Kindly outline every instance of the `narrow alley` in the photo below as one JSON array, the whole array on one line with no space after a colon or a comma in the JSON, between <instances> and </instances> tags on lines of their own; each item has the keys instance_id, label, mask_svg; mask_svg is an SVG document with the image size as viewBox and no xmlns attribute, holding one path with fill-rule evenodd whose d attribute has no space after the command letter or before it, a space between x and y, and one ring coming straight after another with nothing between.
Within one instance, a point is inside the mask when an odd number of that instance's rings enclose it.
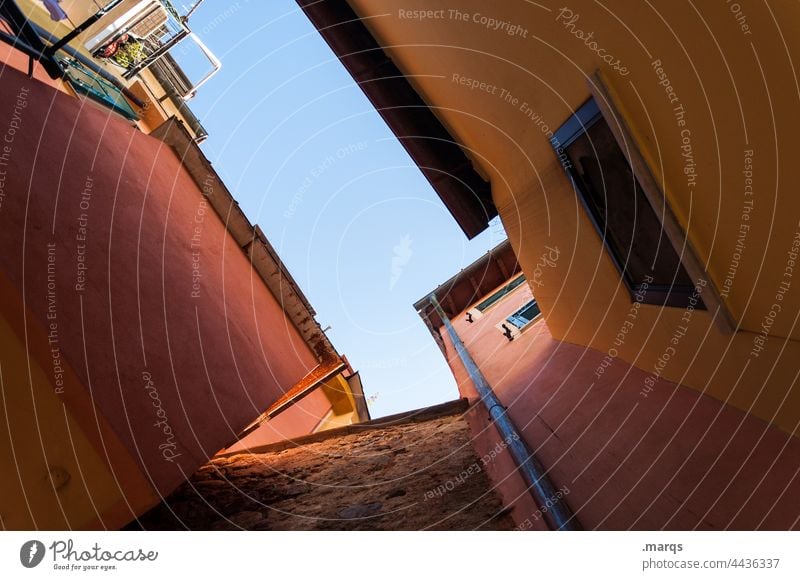
<instances>
[{"instance_id":1,"label":"narrow alley","mask_svg":"<svg viewBox=\"0 0 800 580\"><path fill-rule=\"evenodd\" d=\"M468 409L465 399L450 403L306 436L298 439L276 443L245 453L215 457L160 504L126 529L167 530L424 530L512 530L514 524L491 488L481 462L471 447L469 429L462 415Z\"/></svg>"}]
</instances>

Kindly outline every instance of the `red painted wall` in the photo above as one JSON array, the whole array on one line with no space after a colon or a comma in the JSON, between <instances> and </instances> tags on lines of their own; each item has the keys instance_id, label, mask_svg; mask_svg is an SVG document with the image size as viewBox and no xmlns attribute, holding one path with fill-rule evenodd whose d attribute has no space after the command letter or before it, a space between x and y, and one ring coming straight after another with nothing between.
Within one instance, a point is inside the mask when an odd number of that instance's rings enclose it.
<instances>
[{"instance_id":1,"label":"red painted wall","mask_svg":"<svg viewBox=\"0 0 800 580\"><path fill-rule=\"evenodd\" d=\"M47 329L50 322L57 323L58 344L66 364L72 366L94 402L94 409L105 417L162 494L169 491L217 451L233 442L235 435L317 364L315 357L252 268L172 150L112 114L57 91L8 67L0 75L0 141L4 136L16 105L19 112L16 131L9 145L9 161L0 211L0 266L33 316L25 323ZM54 278L48 290L48 250L54 257ZM62 395L66 405L78 404L73 392ZM54 308L56 320L47 320L49 307ZM49 289L56 302L47 302Z\"/></svg>"},{"instance_id":2,"label":"red painted wall","mask_svg":"<svg viewBox=\"0 0 800 580\"><path fill-rule=\"evenodd\" d=\"M797 529L800 516L800 440L715 399L661 379L646 398L640 394L648 374L618 359L596 376L606 353L554 340L541 318L511 343L493 326L526 302L532 293L526 284L471 325L461 315L454 319L455 328L529 444L549 471L556 487L569 488L565 498L586 529ZM448 359L462 394L474 400L476 394L443 328ZM524 524L523 509L513 513L518 524ZM482 447L489 445L482 433L475 438Z\"/></svg>"},{"instance_id":3,"label":"red painted wall","mask_svg":"<svg viewBox=\"0 0 800 580\"><path fill-rule=\"evenodd\" d=\"M311 433L332 408L331 404L321 388L318 388L304 398L261 426L226 450L224 453L245 452L250 449L288 439L296 438Z\"/></svg>"}]
</instances>

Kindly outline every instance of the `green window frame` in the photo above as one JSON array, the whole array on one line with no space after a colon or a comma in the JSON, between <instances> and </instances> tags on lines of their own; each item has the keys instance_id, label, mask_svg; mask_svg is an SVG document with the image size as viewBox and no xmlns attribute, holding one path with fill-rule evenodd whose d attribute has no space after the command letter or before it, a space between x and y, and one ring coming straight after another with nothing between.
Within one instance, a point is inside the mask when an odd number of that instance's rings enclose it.
<instances>
[{"instance_id":1,"label":"green window frame","mask_svg":"<svg viewBox=\"0 0 800 580\"><path fill-rule=\"evenodd\" d=\"M537 318L541 313L536 300L534 298L510 316L508 316L506 320L517 328L521 329L528 324Z\"/></svg>"},{"instance_id":2,"label":"green window frame","mask_svg":"<svg viewBox=\"0 0 800 580\"><path fill-rule=\"evenodd\" d=\"M64 58L60 60L65 72L65 79L75 91L107 107L132 121L137 121L139 117L118 88L109 82L82 65L78 60Z\"/></svg>"},{"instance_id":3,"label":"green window frame","mask_svg":"<svg viewBox=\"0 0 800 580\"><path fill-rule=\"evenodd\" d=\"M526 281L525 275L522 274L508 283L500 289L476 305L475 308L481 312L487 310Z\"/></svg>"}]
</instances>

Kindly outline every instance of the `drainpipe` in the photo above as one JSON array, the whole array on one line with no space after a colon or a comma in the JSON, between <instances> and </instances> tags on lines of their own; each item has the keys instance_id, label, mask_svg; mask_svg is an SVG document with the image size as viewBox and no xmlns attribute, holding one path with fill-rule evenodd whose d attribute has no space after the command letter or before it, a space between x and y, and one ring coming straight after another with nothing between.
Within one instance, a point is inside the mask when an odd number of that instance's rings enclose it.
<instances>
[{"instance_id":1,"label":"drainpipe","mask_svg":"<svg viewBox=\"0 0 800 580\"><path fill-rule=\"evenodd\" d=\"M508 442L508 447L537 505L541 509L548 527L552 530L564 531L581 530L580 525L564 500L558 497L556 489L542 466L521 437L506 410L483 375L436 299L435 295L431 295L430 302L443 322L460 358L479 394L481 400L503 440Z\"/></svg>"}]
</instances>

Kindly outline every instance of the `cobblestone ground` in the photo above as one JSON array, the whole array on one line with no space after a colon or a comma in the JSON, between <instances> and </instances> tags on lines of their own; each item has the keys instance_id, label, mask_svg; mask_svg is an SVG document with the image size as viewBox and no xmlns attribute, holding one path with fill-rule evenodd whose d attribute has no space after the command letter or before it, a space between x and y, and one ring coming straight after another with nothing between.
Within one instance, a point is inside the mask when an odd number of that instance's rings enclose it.
<instances>
[{"instance_id":1,"label":"cobblestone ground","mask_svg":"<svg viewBox=\"0 0 800 580\"><path fill-rule=\"evenodd\" d=\"M216 458L203 467L185 484L128 529L168 530L181 529L204 530L408 530L438 529L443 530L512 530L513 523L492 491L470 444L470 431L459 413L422 420L405 418L391 424L368 424L355 433L345 431L331 436L316 434L309 443L273 445L267 452ZM446 411L463 410L463 406L450 404Z\"/></svg>"}]
</instances>

